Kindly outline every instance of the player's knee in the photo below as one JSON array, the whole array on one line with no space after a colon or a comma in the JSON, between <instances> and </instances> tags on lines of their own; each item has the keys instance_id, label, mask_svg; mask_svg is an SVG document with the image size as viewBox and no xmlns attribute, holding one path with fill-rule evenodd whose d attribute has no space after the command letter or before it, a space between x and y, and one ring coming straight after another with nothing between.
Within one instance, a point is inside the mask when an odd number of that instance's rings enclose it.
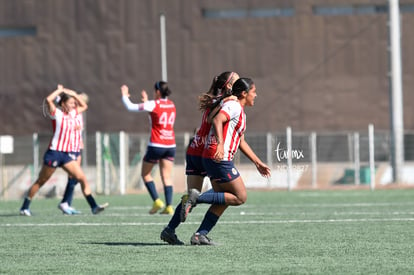
<instances>
[{"instance_id":1,"label":"player's knee","mask_svg":"<svg viewBox=\"0 0 414 275\"><path fill-rule=\"evenodd\" d=\"M153 180L151 176L151 174L146 174L148 175L142 175L142 178L144 182L149 182Z\"/></svg>"},{"instance_id":2,"label":"player's knee","mask_svg":"<svg viewBox=\"0 0 414 275\"><path fill-rule=\"evenodd\" d=\"M241 205L245 203L247 200L247 194L239 194L237 197L237 205Z\"/></svg>"}]
</instances>

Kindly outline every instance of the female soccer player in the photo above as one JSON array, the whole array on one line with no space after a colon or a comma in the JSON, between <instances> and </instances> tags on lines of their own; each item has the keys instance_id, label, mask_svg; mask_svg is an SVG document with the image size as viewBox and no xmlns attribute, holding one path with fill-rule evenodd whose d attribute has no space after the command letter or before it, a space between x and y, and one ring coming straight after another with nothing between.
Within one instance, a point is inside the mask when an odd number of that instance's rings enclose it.
<instances>
[{"instance_id":1,"label":"female soccer player","mask_svg":"<svg viewBox=\"0 0 414 275\"><path fill-rule=\"evenodd\" d=\"M260 160L247 143L244 138L244 134L246 127L246 116L244 112L244 106L254 106L254 101L257 95L255 85L251 79L247 78L240 78L233 84L232 94L238 97L238 101L228 101L224 103L220 111L214 118L212 123L212 127L208 136L202 157L202 162L211 181L214 192L206 192L197 198L191 198L196 199L197 203L208 203L212 204L206 214L199 228L193 235L190 241L192 245L215 245L207 235L215 225L222 214L229 205L237 206L243 204L247 199L246 189L242 178L234 165L233 160L235 154L238 148L255 164L257 169L262 176L266 177L270 177L270 168ZM192 192L192 194L197 194L197 192Z\"/></svg>"},{"instance_id":2,"label":"female soccer player","mask_svg":"<svg viewBox=\"0 0 414 275\"><path fill-rule=\"evenodd\" d=\"M68 179L62 200L59 204L58 207L64 214L68 215L72 215L81 214L81 212L76 209L72 206L73 195L75 187L79 181L71 175L68 175ZM84 147L83 136L84 122L83 113L79 113L76 117L76 130L79 131L75 136L79 136L80 140L79 145L80 143L79 149L76 153L76 160L81 166L82 155L82 151ZM88 105L89 98L86 93L82 93L78 95L83 99L83 101Z\"/></svg>"},{"instance_id":3,"label":"female soccer player","mask_svg":"<svg viewBox=\"0 0 414 275\"><path fill-rule=\"evenodd\" d=\"M76 116L87 109L87 105L76 92L65 88L61 85L57 85L59 87L46 98L49 113L52 120L53 131L53 135L48 148L43 158L44 162L40 172L38 178L30 188L26 197L20 210L20 214L26 216L31 216L31 212L29 208L31 201L40 188L46 183L58 167L62 167L66 172L78 180L81 184L83 194L90 206L93 214L97 214L104 210L108 205L107 203L103 205L98 205L92 195L90 187L85 175L76 159L76 154L79 150L80 140L79 131L76 129L77 125ZM60 108L57 108L54 102L57 96L61 96L58 104Z\"/></svg>"},{"instance_id":4,"label":"female soccer player","mask_svg":"<svg viewBox=\"0 0 414 275\"><path fill-rule=\"evenodd\" d=\"M159 198L151 173L155 164L159 163L161 177L164 188L164 192L166 203L166 207L159 213L172 215L174 211L172 207L173 188L172 179L172 172L176 149L174 127L176 113L176 109L173 101L169 100L168 97L171 93L167 83L163 81L157 81L154 86L154 100L148 100L148 96L145 90L141 91L142 103L138 104L132 103L129 98L129 88L125 85L121 86L122 99L125 106L129 111L136 112L149 112L151 124L151 134L149 143L143 161L141 174L146 187L153 201L153 205L149 213L154 214L159 210L165 206L164 202Z\"/></svg>"},{"instance_id":5,"label":"female soccer player","mask_svg":"<svg viewBox=\"0 0 414 275\"><path fill-rule=\"evenodd\" d=\"M187 190L198 190L200 193L203 185L204 178L207 174L201 162L201 156L204 148L204 144L211 127L211 123L209 119L209 115L216 113L220 107L221 98L231 95L231 89L233 84L239 77L238 73L226 71L222 73L214 78L211 86L208 92L200 96L200 110L203 110L202 122L191 142L187 149L186 156L186 164L187 186ZM175 229L179 226L180 222L185 221L185 218L191 208L183 209L183 203L180 202L177 207L174 214L169 223L160 234L161 240L173 245L180 245L185 244L179 240L175 233ZM183 202L187 202L188 196L184 195L182 199Z\"/></svg>"}]
</instances>

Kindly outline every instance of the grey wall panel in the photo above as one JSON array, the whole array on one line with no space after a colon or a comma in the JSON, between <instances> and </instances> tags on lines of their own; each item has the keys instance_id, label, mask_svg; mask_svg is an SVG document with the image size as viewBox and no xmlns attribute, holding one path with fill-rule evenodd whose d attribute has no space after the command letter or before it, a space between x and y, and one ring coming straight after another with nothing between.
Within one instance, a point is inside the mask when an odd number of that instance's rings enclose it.
<instances>
[{"instance_id":1,"label":"grey wall panel","mask_svg":"<svg viewBox=\"0 0 414 275\"><path fill-rule=\"evenodd\" d=\"M287 125L296 130L366 130L368 123L374 123L377 129L389 129L388 46L387 14L343 16L317 16L312 13L313 4L338 4L337 1L284 1L280 0L228 1L211 0L195 1L170 1L164 0L142 1L129 0L115 1L75 0L56 1L52 0L27 1L0 0L0 29L14 27L36 27L35 36L0 37L0 134L24 134L50 131L50 122L41 115L41 104L44 97L60 83L76 90L88 93L91 99L88 114L88 132L101 131L113 131L148 132L147 115L127 112L121 102L119 87L124 83L130 86L134 102L140 100L140 90L145 89L152 95L153 83L161 78L159 14L165 12L167 20L168 81L173 93L171 97L177 104L177 131L191 131L201 123L196 99L199 94L208 89L214 76L225 70L234 70L253 79L257 83L258 95L255 108L245 108L248 115L248 131L283 131ZM414 63L414 37L411 36L414 14L404 13L402 17L402 39L405 128L414 129L412 102ZM295 7L295 16L289 17L207 19L202 16L202 9L248 9ZM371 1L355 0L355 3L372 4Z\"/></svg>"}]
</instances>

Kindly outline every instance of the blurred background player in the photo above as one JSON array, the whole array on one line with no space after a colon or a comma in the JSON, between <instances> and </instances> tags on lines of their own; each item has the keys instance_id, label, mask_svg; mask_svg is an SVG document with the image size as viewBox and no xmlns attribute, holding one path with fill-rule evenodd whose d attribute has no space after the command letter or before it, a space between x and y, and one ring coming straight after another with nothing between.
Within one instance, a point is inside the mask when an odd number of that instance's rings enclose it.
<instances>
[{"instance_id":1,"label":"blurred background player","mask_svg":"<svg viewBox=\"0 0 414 275\"><path fill-rule=\"evenodd\" d=\"M74 215L82 213L75 209L72 205L73 196L76 184L78 183L78 180L71 175L68 175L68 180L63 197L58 207L64 214L69 215ZM82 155L82 151L84 147L83 134L84 124L84 120L83 113L79 113L76 117L76 131L80 131L75 135L80 137L80 143L79 150L76 154L76 160L81 166ZM85 93L80 93L79 95L87 105L89 102L89 96Z\"/></svg>"},{"instance_id":2,"label":"blurred background player","mask_svg":"<svg viewBox=\"0 0 414 275\"><path fill-rule=\"evenodd\" d=\"M200 96L199 101L200 110L203 112L201 125L196 132L186 151L186 164L187 186L187 190L195 189L201 192L203 185L204 178L207 174L201 162L201 156L204 148L204 144L211 127L211 123L208 116L212 113L216 113L220 108L221 99L230 95L233 83L240 77L237 73L228 71L222 73L214 78L209 91ZM173 245L180 245L185 244L175 235L175 230L179 225L182 220L183 212L187 211L180 202L177 207L173 216L166 227L163 230L160 235L161 240ZM182 199L183 201L187 201L187 194Z\"/></svg>"},{"instance_id":3,"label":"blurred background player","mask_svg":"<svg viewBox=\"0 0 414 275\"><path fill-rule=\"evenodd\" d=\"M215 225L222 214L229 205L237 206L245 203L247 199L247 192L242 178L234 165L233 160L238 148L255 164L257 169L262 176L266 177L270 177L270 168L260 160L247 143L244 138L244 134L246 127L246 115L244 112L244 106L253 106L257 95L255 85L251 79L247 78L240 78L234 84L232 90L232 94L238 98L238 101L228 101L224 103L220 111L212 120L212 127L208 136L202 156L202 162L211 181L214 192L206 192L198 196L199 192L197 189L190 190L188 199L184 207L190 205L193 207L195 202L212 204L205 215L199 228L193 235L190 241L192 245L215 245L207 235Z\"/></svg>"},{"instance_id":4,"label":"blurred background player","mask_svg":"<svg viewBox=\"0 0 414 275\"><path fill-rule=\"evenodd\" d=\"M151 134L146 153L143 160L141 174L146 187L153 201L153 205L149 213L154 214L165 206L165 208L159 213L172 215L174 212L172 205L173 190L172 177L172 172L176 149L174 126L176 114L176 108L174 102L167 98L171 93L167 83L163 81L157 81L154 85L154 100L148 100L148 96L145 90L141 91L142 103L136 104L132 103L129 98L130 96L128 86L124 85L121 88L122 100L126 108L132 112L149 112L151 124ZM155 164L159 163L159 167L164 190L166 205L159 197L151 172Z\"/></svg>"},{"instance_id":5,"label":"blurred background player","mask_svg":"<svg viewBox=\"0 0 414 275\"><path fill-rule=\"evenodd\" d=\"M83 194L91 208L92 214L97 214L104 210L108 205L107 203L103 205L98 205L92 195L89 184L81 167L76 160L76 154L79 150L80 142L80 134L77 128L77 115L83 112L87 109L87 105L77 93L71 90L63 88L62 84L57 86L59 87L46 98L47 108L47 112L52 121L53 131L53 135L48 149L44 155L43 161L43 165L39 174L38 178L30 188L26 197L20 210L20 215L28 216L32 215L29 207L33 198L38 191L47 181L51 177L58 167L62 167L67 173L77 179L81 184ZM54 102L58 96L60 97L58 104L59 108L57 108Z\"/></svg>"}]
</instances>

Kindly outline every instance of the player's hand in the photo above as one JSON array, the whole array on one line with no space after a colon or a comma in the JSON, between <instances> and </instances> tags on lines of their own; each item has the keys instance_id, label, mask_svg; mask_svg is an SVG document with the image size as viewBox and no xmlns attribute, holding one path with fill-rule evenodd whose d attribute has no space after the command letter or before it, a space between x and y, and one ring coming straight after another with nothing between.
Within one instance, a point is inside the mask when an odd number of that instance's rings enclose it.
<instances>
[{"instance_id":1,"label":"player's hand","mask_svg":"<svg viewBox=\"0 0 414 275\"><path fill-rule=\"evenodd\" d=\"M148 95L146 91L144 90L142 90L141 93L141 101L144 102L148 101Z\"/></svg>"},{"instance_id":2,"label":"player's hand","mask_svg":"<svg viewBox=\"0 0 414 275\"><path fill-rule=\"evenodd\" d=\"M223 160L224 156L224 148L222 144L218 144L217 149L214 155L214 161L219 162Z\"/></svg>"},{"instance_id":3,"label":"player's hand","mask_svg":"<svg viewBox=\"0 0 414 275\"><path fill-rule=\"evenodd\" d=\"M121 92L123 96L127 96L128 97L130 96L129 91L129 89L127 85L122 85L121 88Z\"/></svg>"},{"instance_id":4,"label":"player's hand","mask_svg":"<svg viewBox=\"0 0 414 275\"><path fill-rule=\"evenodd\" d=\"M259 172L262 176L267 178L271 176L271 171L269 167L265 164L262 162L258 162L257 164L256 162L256 167Z\"/></svg>"},{"instance_id":5,"label":"player's hand","mask_svg":"<svg viewBox=\"0 0 414 275\"><path fill-rule=\"evenodd\" d=\"M231 100L233 101L237 101L238 99L236 96L232 95L223 99L223 103Z\"/></svg>"}]
</instances>

